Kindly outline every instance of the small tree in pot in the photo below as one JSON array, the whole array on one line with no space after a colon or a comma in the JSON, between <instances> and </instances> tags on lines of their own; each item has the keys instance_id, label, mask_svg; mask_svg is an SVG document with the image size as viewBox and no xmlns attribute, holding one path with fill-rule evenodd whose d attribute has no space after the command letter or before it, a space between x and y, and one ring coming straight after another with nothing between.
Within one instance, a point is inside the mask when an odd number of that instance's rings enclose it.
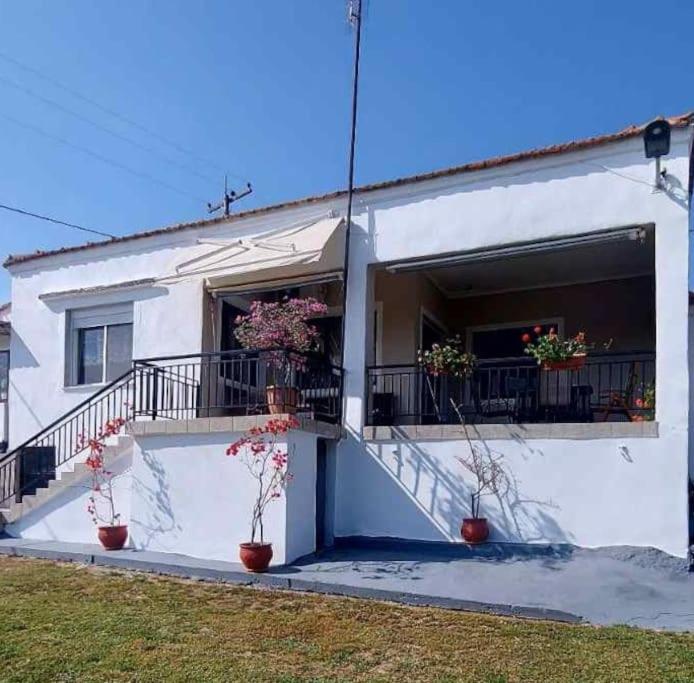
<instances>
[{"instance_id":1,"label":"small tree in pot","mask_svg":"<svg viewBox=\"0 0 694 683\"><path fill-rule=\"evenodd\" d=\"M249 315L236 317L235 337L245 349L267 351L268 367L274 371L274 380L267 385L267 400L270 414L295 413L298 402L298 391L292 384L295 373L305 365L304 359L301 355L318 349L320 338L319 330L307 320L327 314L327 306L312 297L287 299L280 302L265 303L260 301L252 302Z\"/></svg>"},{"instance_id":2,"label":"small tree in pot","mask_svg":"<svg viewBox=\"0 0 694 683\"><path fill-rule=\"evenodd\" d=\"M469 436L467 426L458 408L454 405L454 409L458 415L468 446L469 452L457 458L461 465L475 477L475 486L470 495L471 501L471 517L463 519L461 534L464 540L469 543L481 543L487 540L489 533L489 527L487 518L479 516L481 497L485 495L498 495L503 493L509 484L508 477L502 464L503 456L499 455L493 455L487 448L483 449L473 444Z\"/></svg>"},{"instance_id":3,"label":"small tree in pot","mask_svg":"<svg viewBox=\"0 0 694 683\"><path fill-rule=\"evenodd\" d=\"M267 507L271 502L280 498L293 476L288 470L289 453L278 446L278 441L291 430L299 426L299 422L293 416L286 419L269 419L264 426L251 428L246 434L228 446L226 455L240 458L256 483L256 495L252 513L250 542L240 543L240 559L249 572L262 572L266 571L272 558L272 543L265 543L263 516Z\"/></svg>"},{"instance_id":4,"label":"small tree in pot","mask_svg":"<svg viewBox=\"0 0 694 683\"><path fill-rule=\"evenodd\" d=\"M78 452L89 448L89 454L85 463L91 474L91 491L88 501L87 510L98 529L98 539L106 550L119 550L124 546L128 536L128 526L121 523L121 514L117 513L114 500L113 483L114 473L106 468L103 455L107 438L117 435L126 421L122 418L116 418L109 421L101 428L96 437L88 438L81 436L78 442Z\"/></svg>"},{"instance_id":5,"label":"small tree in pot","mask_svg":"<svg viewBox=\"0 0 694 683\"><path fill-rule=\"evenodd\" d=\"M508 484L508 478L501 462L503 458L475 445L470 438L466 421L459 407L453 399L449 397L449 402L462 429L469 452L457 458L463 467L475 476L475 485L470 495L471 501L471 517L462 519L461 534L464 540L469 543L483 543L489 536L489 527L487 519L480 516L480 502L483 495L502 493ZM444 345L433 344L430 350L418 350L418 362L426 374L427 384L437 416L441 420L437 397L431 378L449 375L460 378L468 378L473 375L477 361L475 355L462 351L462 343L459 337L446 340Z\"/></svg>"}]
</instances>

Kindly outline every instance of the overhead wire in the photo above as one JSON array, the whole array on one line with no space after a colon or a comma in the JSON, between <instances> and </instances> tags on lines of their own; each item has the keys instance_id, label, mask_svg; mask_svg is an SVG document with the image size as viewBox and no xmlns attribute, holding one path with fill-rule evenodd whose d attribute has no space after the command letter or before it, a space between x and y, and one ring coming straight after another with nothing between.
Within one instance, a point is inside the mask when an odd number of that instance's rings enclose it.
<instances>
[{"instance_id":1,"label":"overhead wire","mask_svg":"<svg viewBox=\"0 0 694 683\"><path fill-rule=\"evenodd\" d=\"M217 179L209 175L200 172L185 163L181 163L162 154L158 150L143 144L104 125L80 113L73 110L50 98L44 96L22 85L0 75L0 82L61 111L98 129L120 140L151 154L169 164L191 173L204 180L215 182Z\"/></svg>"},{"instance_id":2,"label":"overhead wire","mask_svg":"<svg viewBox=\"0 0 694 683\"><path fill-rule=\"evenodd\" d=\"M63 137L49 132L40 127L30 123L22 121L0 111L0 117L18 126L34 132L47 138L79 151L104 163L120 169L140 178L152 182L179 194L205 204L206 199L182 189L166 181L160 179L146 172L138 170L84 146L74 143Z\"/></svg>"},{"instance_id":3,"label":"overhead wire","mask_svg":"<svg viewBox=\"0 0 694 683\"><path fill-rule=\"evenodd\" d=\"M188 156L208 166L245 182L249 179L245 177L228 171L218 164L166 136L103 104L75 89L48 75L36 68L28 65L0 51L0 59L30 73L90 105L111 116L175 149L180 153Z\"/></svg>"},{"instance_id":4,"label":"overhead wire","mask_svg":"<svg viewBox=\"0 0 694 683\"><path fill-rule=\"evenodd\" d=\"M88 233L90 233L109 238L116 239L115 235L97 230L92 228L85 227L77 224L64 221L51 217L4 204L0 204L0 209L20 214L52 223L76 229Z\"/></svg>"}]
</instances>

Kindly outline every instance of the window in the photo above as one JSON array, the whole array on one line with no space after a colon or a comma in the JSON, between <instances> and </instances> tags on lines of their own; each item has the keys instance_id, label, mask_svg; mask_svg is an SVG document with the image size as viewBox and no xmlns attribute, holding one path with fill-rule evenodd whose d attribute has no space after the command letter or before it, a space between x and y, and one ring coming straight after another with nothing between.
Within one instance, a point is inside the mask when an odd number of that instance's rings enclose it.
<instances>
[{"instance_id":1,"label":"window","mask_svg":"<svg viewBox=\"0 0 694 683\"><path fill-rule=\"evenodd\" d=\"M553 326L560 335L563 331L563 320L559 318L525 322L483 326L468 328L468 349L480 359L512 358L525 357L524 351L525 345L522 341L522 334L527 333L532 333L536 325L542 328L542 334L546 334Z\"/></svg>"},{"instance_id":2,"label":"window","mask_svg":"<svg viewBox=\"0 0 694 683\"><path fill-rule=\"evenodd\" d=\"M114 305L69 311L68 362L66 377L68 385L84 385L108 382L116 379L130 368L132 359L132 304Z\"/></svg>"},{"instance_id":3,"label":"window","mask_svg":"<svg viewBox=\"0 0 694 683\"><path fill-rule=\"evenodd\" d=\"M0 402L6 402L8 398L9 368L9 351L0 351Z\"/></svg>"}]
</instances>

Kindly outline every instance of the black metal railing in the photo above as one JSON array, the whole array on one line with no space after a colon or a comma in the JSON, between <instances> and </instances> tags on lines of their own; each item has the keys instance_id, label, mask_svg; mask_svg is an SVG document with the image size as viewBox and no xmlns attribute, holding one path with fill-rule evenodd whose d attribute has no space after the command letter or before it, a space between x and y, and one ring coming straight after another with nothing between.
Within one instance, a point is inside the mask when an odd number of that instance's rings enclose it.
<instances>
[{"instance_id":1,"label":"black metal railing","mask_svg":"<svg viewBox=\"0 0 694 683\"><path fill-rule=\"evenodd\" d=\"M0 459L0 507L34 492L54 478L59 467L86 451L89 439L97 437L107 421L120 418L126 421L148 419L189 419L199 417L264 414L271 412L295 411L326 421L339 422L342 397L342 371L320 357L281 351L265 352L229 351L137 360L127 372L79 404Z\"/></svg>"},{"instance_id":2,"label":"black metal railing","mask_svg":"<svg viewBox=\"0 0 694 683\"><path fill-rule=\"evenodd\" d=\"M655 354L651 352L589 354L582 368L565 370L545 370L528 358L480 360L470 377L434 376L415 365L395 365L373 366L367 368L367 425L450 424L459 422L458 412L469 423L494 422L580 422L653 419L654 407L647 398L655 389Z\"/></svg>"},{"instance_id":3,"label":"black metal railing","mask_svg":"<svg viewBox=\"0 0 694 683\"><path fill-rule=\"evenodd\" d=\"M137 391L135 373L131 369L59 418L7 454L0 458L0 506L13 499L19 501L23 495L32 493L55 477L56 469L86 450L88 440L97 436L107 421L120 418L127 420L132 419L132 404Z\"/></svg>"},{"instance_id":4,"label":"black metal railing","mask_svg":"<svg viewBox=\"0 0 694 683\"><path fill-rule=\"evenodd\" d=\"M134 361L134 369L139 388L134 408L136 416L148 416L154 419L185 419L232 415L252 415L289 410L309 414L317 419L334 422L339 421L342 395L342 371L321 356L283 351L249 351L243 350L196 354Z\"/></svg>"}]
</instances>

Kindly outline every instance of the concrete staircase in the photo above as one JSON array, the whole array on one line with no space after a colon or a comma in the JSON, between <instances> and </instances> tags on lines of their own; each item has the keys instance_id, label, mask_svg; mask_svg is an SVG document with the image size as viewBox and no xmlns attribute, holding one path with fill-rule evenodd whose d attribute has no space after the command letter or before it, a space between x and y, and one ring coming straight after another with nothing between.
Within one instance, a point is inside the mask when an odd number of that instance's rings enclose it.
<instances>
[{"instance_id":1,"label":"concrete staircase","mask_svg":"<svg viewBox=\"0 0 694 683\"><path fill-rule=\"evenodd\" d=\"M34 494L23 496L21 502L14 501L5 503L6 507L0 509L0 528L7 524L14 523L26 514L39 508L69 488L77 486L81 488L89 486L91 472L84 462L76 461L72 469L58 472L57 478L49 481L46 487L37 488ZM104 464L108 466L121 457L131 448L133 442L131 436L116 436L107 442L103 452ZM83 458L86 459L86 452Z\"/></svg>"}]
</instances>

